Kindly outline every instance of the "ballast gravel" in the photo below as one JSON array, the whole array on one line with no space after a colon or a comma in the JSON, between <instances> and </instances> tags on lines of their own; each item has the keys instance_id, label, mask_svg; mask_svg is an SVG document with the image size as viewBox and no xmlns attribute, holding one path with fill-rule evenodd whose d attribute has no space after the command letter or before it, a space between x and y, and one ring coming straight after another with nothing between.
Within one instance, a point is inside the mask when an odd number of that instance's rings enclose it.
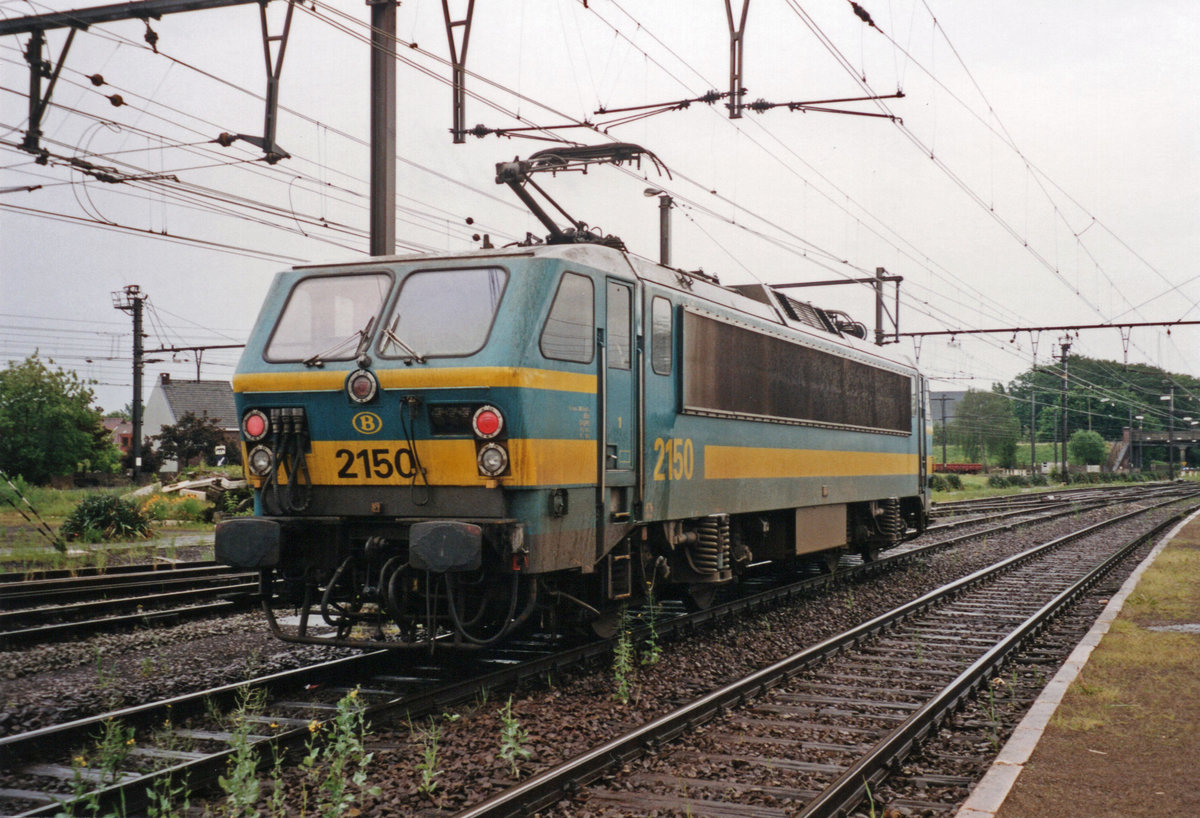
<instances>
[{"instance_id":1,"label":"ballast gravel","mask_svg":"<svg viewBox=\"0 0 1200 818\"><path fill-rule=\"evenodd\" d=\"M517 759L516 774L522 779L616 736L684 702L995 561L1129 508L1113 507L977 540L861 583L836 586L782 608L718 623L682 640L664 644L657 663L637 666L630 677L632 695L626 704L613 700L615 681L608 667L582 667L525 685L511 695L511 716L526 735L521 745L530 755ZM244 681L274 671L344 655L343 651L280 643L270 638L258 612L0 653L4 707L0 717L0 735L7 735L211 686ZM365 796L362 815L444 815L514 784L513 764L501 757L502 707L510 700L507 694L467 704L426 723L374 723L367 741L374 753L367 784L382 788L379 796ZM299 811L305 786L299 771L284 772L282 781L291 807ZM437 727L434 778L420 772L429 752L429 727ZM264 799L272 782L264 782ZM203 800L194 793L193 807Z\"/></svg>"}]
</instances>

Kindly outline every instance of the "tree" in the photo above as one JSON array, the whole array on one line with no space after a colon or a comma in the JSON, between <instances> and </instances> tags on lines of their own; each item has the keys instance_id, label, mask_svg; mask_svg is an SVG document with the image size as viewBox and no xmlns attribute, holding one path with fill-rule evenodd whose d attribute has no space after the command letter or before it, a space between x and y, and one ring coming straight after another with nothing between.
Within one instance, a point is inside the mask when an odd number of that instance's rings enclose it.
<instances>
[{"instance_id":1,"label":"tree","mask_svg":"<svg viewBox=\"0 0 1200 818\"><path fill-rule=\"evenodd\" d=\"M1075 464L1097 465L1103 462L1107 458L1108 447L1100 433L1093 431L1079 430L1071 435L1068 445L1068 450L1071 462Z\"/></svg>"},{"instance_id":2,"label":"tree","mask_svg":"<svg viewBox=\"0 0 1200 818\"><path fill-rule=\"evenodd\" d=\"M955 416L948 431L950 437L963 447L964 455L969 461L977 461L987 465L990 458L995 464L1005 467L1015 466L1016 443L1020 434L1020 426L1013 411L1011 399L1003 391L1003 387L996 385L993 392L969 391L955 407Z\"/></svg>"},{"instance_id":3,"label":"tree","mask_svg":"<svg viewBox=\"0 0 1200 818\"><path fill-rule=\"evenodd\" d=\"M193 457L201 456L206 462L213 453L215 447L225 443L225 435L217 421L206 416L198 418L193 412L185 412L174 425L163 426L159 434L152 438L157 444L160 457L165 460L175 460L182 470Z\"/></svg>"},{"instance_id":4,"label":"tree","mask_svg":"<svg viewBox=\"0 0 1200 818\"><path fill-rule=\"evenodd\" d=\"M102 412L92 406L94 394L77 375L57 367L52 371L35 353L20 363L10 362L5 370L0 371L0 469L11 475L21 475L31 483L44 484L53 476L72 474L80 470L110 470L118 463L120 455L102 424Z\"/></svg>"}]
</instances>

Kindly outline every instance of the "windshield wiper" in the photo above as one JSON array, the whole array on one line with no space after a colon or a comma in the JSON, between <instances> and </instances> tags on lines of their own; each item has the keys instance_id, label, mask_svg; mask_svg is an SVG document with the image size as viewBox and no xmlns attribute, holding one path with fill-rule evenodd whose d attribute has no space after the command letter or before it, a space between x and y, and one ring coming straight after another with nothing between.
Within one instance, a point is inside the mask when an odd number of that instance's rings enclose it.
<instances>
[{"instance_id":1,"label":"windshield wiper","mask_svg":"<svg viewBox=\"0 0 1200 818\"><path fill-rule=\"evenodd\" d=\"M319 368L324 366L324 358L333 355L345 348L353 341L357 340L358 344L354 358L359 357L366 345L375 322L375 318L373 315L368 321L365 327L356 331L333 346L306 359L302 363L306 366Z\"/></svg>"},{"instance_id":2,"label":"windshield wiper","mask_svg":"<svg viewBox=\"0 0 1200 818\"><path fill-rule=\"evenodd\" d=\"M411 360L417 363L425 363L426 359L409 346L398 337L395 332L399 321L400 316L396 315L391 325L383 330L383 335L385 339L385 343L380 350L381 354L386 350L388 342L392 343L401 348Z\"/></svg>"}]
</instances>

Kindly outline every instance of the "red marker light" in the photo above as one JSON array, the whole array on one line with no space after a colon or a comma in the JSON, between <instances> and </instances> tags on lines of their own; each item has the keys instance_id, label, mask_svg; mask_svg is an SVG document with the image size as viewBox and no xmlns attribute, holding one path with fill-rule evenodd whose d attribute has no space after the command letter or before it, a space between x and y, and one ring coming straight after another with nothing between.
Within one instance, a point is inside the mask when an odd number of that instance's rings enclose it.
<instances>
[{"instance_id":1,"label":"red marker light","mask_svg":"<svg viewBox=\"0 0 1200 818\"><path fill-rule=\"evenodd\" d=\"M492 406L485 405L477 409L472 419L473 430L478 437L485 439L489 439L499 434L503 427L503 418L498 409Z\"/></svg>"},{"instance_id":2,"label":"red marker light","mask_svg":"<svg viewBox=\"0 0 1200 818\"><path fill-rule=\"evenodd\" d=\"M488 411L484 411L476 418L476 426L480 434L484 436L491 436L500 430L500 419L494 412Z\"/></svg>"},{"instance_id":3,"label":"red marker light","mask_svg":"<svg viewBox=\"0 0 1200 818\"><path fill-rule=\"evenodd\" d=\"M264 413L258 410L252 410L245 415L243 422L243 432L247 440L256 441L264 437L267 431L267 419Z\"/></svg>"}]
</instances>

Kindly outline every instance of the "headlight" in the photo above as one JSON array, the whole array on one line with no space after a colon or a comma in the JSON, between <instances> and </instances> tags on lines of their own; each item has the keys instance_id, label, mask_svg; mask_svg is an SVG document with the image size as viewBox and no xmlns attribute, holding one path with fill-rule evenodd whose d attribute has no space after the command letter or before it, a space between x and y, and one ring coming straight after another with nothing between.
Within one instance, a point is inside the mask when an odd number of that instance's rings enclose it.
<instances>
[{"instance_id":1,"label":"headlight","mask_svg":"<svg viewBox=\"0 0 1200 818\"><path fill-rule=\"evenodd\" d=\"M247 463L251 473L259 477L265 477L271 473L274 463L274 457L272 451L265 446L258 446L249 452Z\"/></svg>"},{"instance_id":2,"label":"headlight","mask_svg":"<svg viewBox=\"0 0 1200 818\"><path fill-rule=\"evenodd\" d=\"M254 409L244 414L242 421L242 432L245 439L251 442L256 442L264 438L270 430L270 425L266 414L260 410Z\"/></svg>"},{"instance_id":3,"label":"headlight","mask_svg":"<svg viewBox=\"0 0 1200 818\"><path fill-rule=\"evenodd\" d=\"M507 469L509 460L507 452L499 443L488 443L481 448L477 456L478 468L483 475L491 477L499 476Z\"/></svg>"},{"instance_id":4,"label":"headlight","mask_svg":"<svg viewBox=\"0 0 1200 818\"><path fill-rule=\"evenodd\" d=\"M499 409L490 405L483 405L476 410L472 418L472 428L476 436L483 439L491 439L497 436L503 430L504 424L503 416Z\"/></svg>"},{"instance_id":5,"label":"headlight","mask_svg":"<svg viewBox=\"0 0 1200 818\"><path fill-rule=\"evenodd\" d=\"M373 400L378 390L378 381L375 375L369 370L359 369L352 372L348 377L346 383L346 391L351 400L360 403L366 403Z\"/></svg>"}]
</instances>

